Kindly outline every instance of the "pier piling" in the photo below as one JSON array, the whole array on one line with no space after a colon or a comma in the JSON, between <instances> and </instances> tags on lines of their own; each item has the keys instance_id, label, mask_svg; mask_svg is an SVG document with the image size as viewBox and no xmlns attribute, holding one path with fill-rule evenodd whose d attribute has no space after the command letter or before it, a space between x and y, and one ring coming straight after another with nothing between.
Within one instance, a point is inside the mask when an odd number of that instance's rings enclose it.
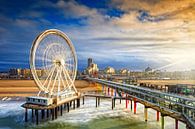
<instances>
[{"instance_id":1,"label":"pier piling","mask_svg":"<svg viewBox=\"0 0 195 129\"><path fill-rule=\"evenodd\" d=\"M67 110L69 113L69 103L67 103Z\"/></svg>"},{"instance_id":2,"label":"pier piling","mask_svg":"<svg viewBox=\"0 0 195 129\"><path fill-rule=\"evenodd\" d=\"M28 110L29 109L25 108L25 122L28 122Z\"/></svg>"},{"instance_id":3,"label":"pier piling","mask_svg":"<svg viewBox=\"0 0 195 129\"><path fill-rule=\"evenodd\" d=\"M60 109L60 113L62 117L63 114L63 108L61 104Z\"/></svg>"},{"instance_id":4,"label":"pier piling","mask_svg":"<svg viewBox=\"0 0 195 129\"><path fill-rule=\"evenodd\" d=\"M137 104L136 100L134 100L134 114L136 114L136 110Z\"/></svg>"},{"instance_id":5,"label":"pier piling","mask_svg":"<svg viewBox=\"0 0 195 129\"><path fill-rule=\"evenodd\" d=\"M159 121L159 112L158 110L156 116L157 114L157 121Z\"/></svg>"},{"instance_id":6,"label":"pier piling","mask_svg":"<svg viewBox=\"0 0 195 129\"><path fill-rule=\"evenodd\" d=\"M148 118L148 107L145 106L144 108L144 112L145 122L147 122Z\"/></svg>"},{"instance_id":7,"label":"pier piling","mask_svg":"<svg viewBox=\"0 0 195 129\"><path fill-rule=\"evenodd\" d=\"M114 103L113 105L114 102L112 97L112 111L114 107Z\"/></svg>"},{"instance_id":8,"label":"pier piling","mask_svg":"<svg viewBox=\"0 0 195 129\"><path fill-rule=\"evenodd\" d=\"M36 124L38 125L39 124L39 120L38 111L36 108L35 112L36 118Z\"/></svg>"},{"instance_id":9,"label":"pier piling","mask_svg":"<svg viewBox=\"0 0 195 129\"><path fill-rule=\"evenodd\" d=\"M178 122L177 118L176 120L175 118L175 129L179 129Z\"/></svg>"},{"instance_id":10,"label":"pier piling","mask_svg":"<svg viewBox=\"0 0 195 129\"><path fill-rule=\"evenodd\" d=\"M33 123L34 119L34 109L31 109L31 110L32 115L31 113L32 121Z\"/></svg>"},{"instance_id":11,"label":"pier piling","mask_svg":"<svg viewBox=\"0 0 195 129\"><path fill-rule=\"evenodd\" d=\"M161 129L164 129L164 123L165 125L164 120L164 116L161 112Z\"/></svg>"},{"instance_id":12,"label":"pier piling","mask_svg":"<svg viewBox=\"0 0 195 129\"><path fill-rule=\"evenodd\" d=\"M43 110L41 110L41 118L44 119L45 115L45 111Z\"/></svg>"},{"instance_id":13,"label":"pier piling","mask_svg":"<svg viewBox=\"0 0 195 129\"><path fill-rule=\"evenodd\" d=\"M85 99L83 95L83 106L84 104Z\"/></svg>"},{"instance_id":14,"label":"pier piling","mask_svg":"<svg viewBox=\"0 0 195 129\"><path fill-rule=\"evenodd\" d=\"M54 109L51 109L52 116L52 120L54 120Z\"/></svg>"},{"instance_id":15,"label":"pier piling","mask_svg":"<svg viewBox=\"0 0 195 129\"><path fill-rule=\"evenodd\" d=\"M58 110L56 106L54 113L55 111L55 119L57 119L58 114Z\"/></svg>"},{"instance_id":16,"label":"pier piling","mask_svg":"<svg viewBox=\"0 0 195 129\"><path fill-rule=\"evenodd\" d=\"M75 109L75 100L73 100L73 109Z\"/></svg>"}]
</instances>

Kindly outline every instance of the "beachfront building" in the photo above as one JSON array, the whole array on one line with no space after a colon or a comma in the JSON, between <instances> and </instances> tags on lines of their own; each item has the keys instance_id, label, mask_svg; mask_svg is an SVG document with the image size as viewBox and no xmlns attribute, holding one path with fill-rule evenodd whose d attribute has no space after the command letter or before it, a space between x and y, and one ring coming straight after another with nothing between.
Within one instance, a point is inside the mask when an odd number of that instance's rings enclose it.
<instances>
[{"instance_id":1,"label":"beachfront building","mask_svg":"<svg viewBox=\"0 0 195 129\"><path fill-rule=\"evenodd\" d=\"M125 75L129 74L131 72L127 69L121 69L119 72L120 74Z\"/></svg>"},{"instance_id":2,"label":"beachfront building","mask_svg":"<svg viewBox=\"0 0 195 129\"><path fill-rule=\"evenodd\" d=\"M104 72L107 74L115 74L115 69L114 68L109 66L110 67L105 68Z\"/></svg>"},{"instance_id":3,"label":"beachfront building","mask_svg":"<svg viewBox=\"0 0 195 129\"><path fill-rule=\"evenodd\" d=\"M99 69L97 65L98 64L92 63L88 68L87 66L86 73L90 75L98 73Z\"/></svg>"}]
</instances>

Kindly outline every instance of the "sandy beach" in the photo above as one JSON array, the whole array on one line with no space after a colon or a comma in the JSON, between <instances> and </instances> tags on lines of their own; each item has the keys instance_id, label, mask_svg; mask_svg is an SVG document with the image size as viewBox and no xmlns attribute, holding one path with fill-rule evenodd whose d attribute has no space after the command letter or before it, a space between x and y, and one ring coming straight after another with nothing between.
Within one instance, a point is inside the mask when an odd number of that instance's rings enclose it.
<instances>
[{"instance_id":1,"label":"sandy beach","mask_svg":"<svg viewBox=\"0 0 195 129\"><path fill-rule=\"evenodd\" d=\"M32 80L0 80L0 97L22 97L35 95L37 94L39 90L34 81ZM79 92L92 91L98 90L98 87L94 85L89 83L89 82L82 80L76 80L75 83L75 85L77 89Z\"/></svg>"}]
</instances>

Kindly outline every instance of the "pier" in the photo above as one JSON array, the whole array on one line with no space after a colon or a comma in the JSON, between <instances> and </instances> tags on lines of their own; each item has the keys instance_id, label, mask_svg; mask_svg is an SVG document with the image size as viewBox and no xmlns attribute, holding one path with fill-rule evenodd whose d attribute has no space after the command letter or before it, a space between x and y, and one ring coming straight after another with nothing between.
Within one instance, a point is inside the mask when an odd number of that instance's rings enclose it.
<instances>
[{"instance_id":1,"label":"pier","mask_svg":"<svg viewBox=\"0 0 195 129\"><path fill-rule=\"evenodd\" d=\"M54 104L47 106L40 105L28 103L23 104L22 106L25 110L25 122L29 122L29 118L28 111L29 109L31 112L31 121L34 122L36 121L37 126L40 122L40 121L49 120L54 120L58 118L58 115L63 115L63 112L64 110L68 112L71 110L69 109L75 109L80 107L80 99L83 98L83 105L84 103L84 96L80 96L82 95L78 96L75 96L68 98L63 101L63 103L58 104Z\"/></svg>"},{"instance_id":2,"label":"pier","mask_svg":"<svg viewBox=\"0 0 195 129\"><path fill-rule=\"evenodd\" d=\"M144 118L147 123L148 119L148 111L147 113L148 108L152 108L152 109L156 110L156 118L158 122L160 118L160 113L161 115L161 129L164 129L164 123L165 125L164 117L168 117L167 116L171 117L175 119L175 129L178 129L178 121L180 121L186 124L186 128L189 129L194 129L195 127L195 99L193 98L189 98L182 96L181 96L174 94L161 92L156 90L152 90L148 88L145 88L137 86L110 81L94 78L88 78L87 80L92 82L96 84L97 83L101 85L102 85L102 90L107 96L104 97L108 98L110 98L108 96L112 96L112 105L112 109L114 109L115 105L115 100L118 99L126 99L126 107L127 109L127 104L129 99L131 102L131 111L133 106L133 109L135 115L136 113L136 107L137 103L143 104L145 108L144 109ZM99 98L103 97L104 96L94 96L96 97L96 107L97 105L97 99L99 103ZM117 93L119 97L116 97L116 93ZM132 100L135 103L132 105ZM125 94L125 98L123 97Z\"/></svg>"}]
</instances>

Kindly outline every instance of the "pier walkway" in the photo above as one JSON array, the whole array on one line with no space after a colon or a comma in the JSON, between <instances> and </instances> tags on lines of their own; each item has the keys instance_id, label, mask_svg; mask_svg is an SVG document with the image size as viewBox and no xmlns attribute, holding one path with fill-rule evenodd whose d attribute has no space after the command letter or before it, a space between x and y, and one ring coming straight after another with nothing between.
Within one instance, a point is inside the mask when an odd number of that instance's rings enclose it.
<instances>
[{"instance_id":1,"label":"pier walkway","mask_svg":"<svg viewBox=\"0 0 195 129\"><path fill-rule=\"evenodd\" d=\"M87 80L92 82L97 83L102 85L102 90L105 90L105 87L108 87L108 93L110 89L111 90L115 92L113 96L117 97L116 96L117 93L119 97L123 97L123 94L126 94L126 98L132 98L130 99L134 101L134 113L136 113L136 102L138 102L144 105L145 107L144 111L145 117L146 122L147 120L147 108L151 108L157 111L157 119L159 119L159 111L161 114L161 123L162 129L164 129L164 118L165 116L169 116L175 119L175 128L178 129L178 121L182 121L182 122L186 123L186 127L189 129L195 129L195 98L189 98L184 96L176 95L178 94L167 93L159 91L133 85L126 84L110 81L94 78L87 78Z\"/></svg>"}]
</instances>

